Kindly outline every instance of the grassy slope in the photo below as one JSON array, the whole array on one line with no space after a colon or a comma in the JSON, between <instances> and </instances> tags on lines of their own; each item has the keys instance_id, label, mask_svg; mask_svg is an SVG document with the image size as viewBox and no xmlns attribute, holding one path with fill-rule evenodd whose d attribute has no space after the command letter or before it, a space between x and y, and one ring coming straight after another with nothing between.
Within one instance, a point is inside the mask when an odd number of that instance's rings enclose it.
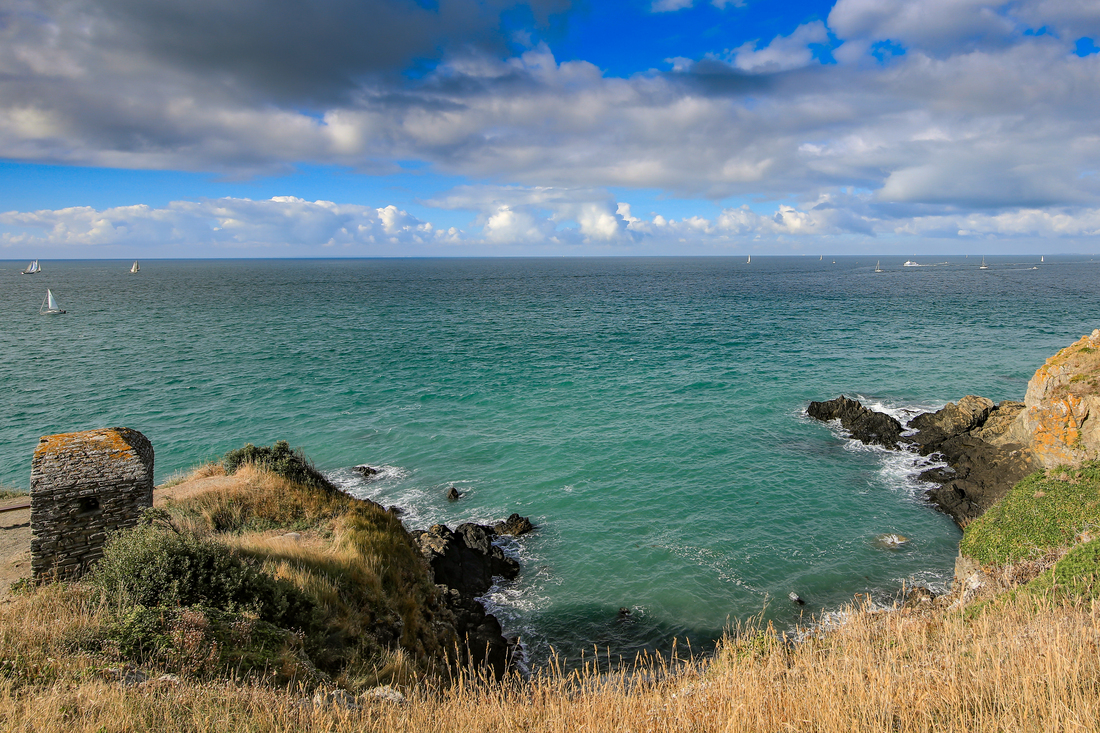
<instances>
[{"instance_id":1,"label":"grassy slope","mask_svg":"<svg viewBox=\"0 0 1100 733\"><path fill-rule=\"evenodd\" d=\"M360 709L304 704L298 690L253 683L228 684L200 678L127 688L105 678L103 660L87 653L81 640L95 635L107 611L86 588L47 587L0 608L0 720L41 731L154 729L168 731L275 730L320 731L419 731L445 725L458 733L515 730L542 731L1001 731L1092 730L1100 716L1100 612L1087 597L1048 592L1003 597L1000 602L969 609L869 613L855 608L847 625L796 645L784 644L767 630L749 628L726 639L713 659L686 665L653 658L642 663L650 673L627 678L584 672L567 675L550 671L530 682L495 685L465 679L448 688L427 682L405 686L405 705L362 698ZM178 521L199 531L214 532L260 559L270 571L328 598L326 609L355 629L370 626L342 598L352 573L369 573L373 580L361 582L386 596L369 614L408 613L417 593L386 591L407 579L402 545L393 546L384 511L345 521L339 498L288 499L282 489L258 474L239 490L182 501L171 508ZM1080 494L1058 492L1090 491L1088 467L1081 473L1052 472L1053 493L1032 482L1018 487L1022 500L968 531L968 546L1006 558L1030 555L1020 535L1058 543L1081 532L1077 520L1091 521ZM303 536L291 545L276 535L290 526ZM1042 500L1055 494L1037 515L1026 497ZM1063 504L1072 508L1068 524L1058 519ZM416 650L418 637L414 632L405 645Z\"/></svg>"}]
</instances>

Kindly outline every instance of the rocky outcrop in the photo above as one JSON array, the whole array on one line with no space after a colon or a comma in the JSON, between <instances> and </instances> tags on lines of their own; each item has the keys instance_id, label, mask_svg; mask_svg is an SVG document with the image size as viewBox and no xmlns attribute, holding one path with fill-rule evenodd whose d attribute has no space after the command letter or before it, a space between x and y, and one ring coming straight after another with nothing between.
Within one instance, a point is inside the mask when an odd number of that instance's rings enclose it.
<instances>
[{"instance_id":1,"label":"rocky outcrop","mask_svg":"<svg viewBox=\"0 0 1100 733\"><path fill-rule=\"evenodd\" d=\"M520 536L534 531L535 528L528 517L523 517L517 513L513 513L505 520L495 523L492 528L497 535L503 535Z\"/></svg>"},{"instance_id":2,"label":"rocky outcrop","mask_svg":"<svg viewBox=\"0 0 1100 733\"><path fill-rule=\"evenodd\" d=\"M1004 440L1023 407L1020 403L1006 402L998 405L986 398L969 395L935 412L918 415L908 422L907 429L915 432L903 435L901 426L889 416L869 410L853 400L842 397L823 403L811 403L806 413L821 420L839 419L846 428L846 419L853 438L865 443L941 456L949 467L925 471L919 478L939 485L925 492L927 498L962 526L977 517L1008 492L1012 486L1037 468L1038 464L1026 446Z\"/></svg>"},{"instance_id":3,"label":"rocky outcrop","mask_svg":"<svg viewBox=\"0 0 1100 733\"><path fill-rule=\"evenodd\" d=\"M867 444L872 444L894 449L898 449L902 431L901 423L886 414L870 410L857 401L841 396L835 399L824 402L811 402L807 410L809 416L822 421L839 420L842 427L850 433L853 438Z\"/></svg>"},{"instance_id":4,"label":"rocky outcrop","mask_svg":"<svg viewBox=\"0 0 1100 733\"><path fill-rule=\"evenodd\" d=\"M1029 382L1023 408L1004 435L994 441L1000 443L1024 443L1043 466L1048 468L1063 464L1078 464L1083 461L1100 458L1100 328L1053 355L1036 372Z\"/></svg>"},{"instance_id":5,"label":"rocky outcrop","mask_svg":"<svg viewBox=\"0 0 1100 733\"><path fill-rule=\"evenodd\" d=\"M493 527L465 522L453 530L442 524L434 525L427 530L418 530L410 533L431 568L435 582L440 589L447 606L454 616L456 633L463 642L461 663L487 664L498 678L504 674L515 651L515 644L504 637L498 620L486 611L477 598L489 590L495 577L514 579L519 573L520 565L492 543L496 533Z\"/></svg>"}]
</instances>

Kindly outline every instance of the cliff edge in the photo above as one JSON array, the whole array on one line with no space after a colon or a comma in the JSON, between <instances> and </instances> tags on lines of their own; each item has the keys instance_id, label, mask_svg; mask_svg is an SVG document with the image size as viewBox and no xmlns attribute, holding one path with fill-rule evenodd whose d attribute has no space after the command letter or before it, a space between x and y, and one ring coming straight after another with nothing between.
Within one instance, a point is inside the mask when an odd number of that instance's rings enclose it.
<instances>
[{"instance_id":1,"label":"cliff edge","mask_svg":"<svg viewBox=\"0 0 1100 733\"><path fill-rule=\"evenodd\" d=\"M1048 358L1028 383L1023 409L1004 433L990 441L997 445L1020 443L1026 445L1044 467L1051 468L1060 465L1080 465L1083 461L1100 459L1100 328Z\"/></svg>"}]
</instances>

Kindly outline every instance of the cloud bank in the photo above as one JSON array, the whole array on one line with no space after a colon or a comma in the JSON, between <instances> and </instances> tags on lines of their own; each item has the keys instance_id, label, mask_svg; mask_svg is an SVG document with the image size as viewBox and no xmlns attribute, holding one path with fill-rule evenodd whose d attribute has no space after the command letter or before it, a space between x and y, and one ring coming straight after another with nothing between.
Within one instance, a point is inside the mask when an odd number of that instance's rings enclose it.
<instances>
[{"instance_id":1,"label":"cloud bank","mask_svg":"<svg viewBox=\"0 0 1100 733\"><path fill-rule=\"evenodd\" d=\"M1093 237L1100 198L1100 54L1077 55L1079 38L1100 38L1100 9L1081 0L838 0L826 19L798 25L788 33L671 60L669 68L613 77L585 60L560 61L546 42L512 54L502 18L521 8L535 26L569 7L559 0L524 3L442 0L434 5L378 0L308 6L286 0L224 4L123 0L9 0L0 25L0 155L8 159L90 166L209 171L236 177L277 173L301 164L347 166L364 174L386 173L407 160L478 183L432 196L431 205L472 212L471 226L447 241L489 244L644 246L646 242L777 236ZM222 201L236 215L218 230L196 225L215 202L177 202L164 209L5 213L3 244L34 240L64 244L102 243L136 230L177 242L192 237L229 246L275 242L364 247L388 237L391 245L440 247L446 238L438 230L388 232L380 208L279 199L259 202ZM696 221L630 216L630 201L614 201L611 190L655 189L667 197L741 203ZM661 0L651 10L677 13L693 3Z\"/></svg>"}]
</instances>

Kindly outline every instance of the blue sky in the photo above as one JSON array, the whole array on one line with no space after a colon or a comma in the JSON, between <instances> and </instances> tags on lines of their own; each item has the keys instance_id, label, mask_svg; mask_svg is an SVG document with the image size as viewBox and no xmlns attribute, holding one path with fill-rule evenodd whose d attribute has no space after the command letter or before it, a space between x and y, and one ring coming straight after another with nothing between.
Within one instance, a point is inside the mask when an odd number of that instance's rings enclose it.
<instances>
[{"instance_id":1,"label":"blue sky","mask_svg":"<svg viewBox=\"0 0 1100 733\"><path fill-rule=\"evenodd\" d=\"M170 0L0 0L0 258L98 257L385 256L875 253L879 254L1097 252L1100 248L1100 4L1084 0L838 0L834 2L659 0L620 2L429 0L239 0L233 4Z\"/></svg>"}]
</instances>

